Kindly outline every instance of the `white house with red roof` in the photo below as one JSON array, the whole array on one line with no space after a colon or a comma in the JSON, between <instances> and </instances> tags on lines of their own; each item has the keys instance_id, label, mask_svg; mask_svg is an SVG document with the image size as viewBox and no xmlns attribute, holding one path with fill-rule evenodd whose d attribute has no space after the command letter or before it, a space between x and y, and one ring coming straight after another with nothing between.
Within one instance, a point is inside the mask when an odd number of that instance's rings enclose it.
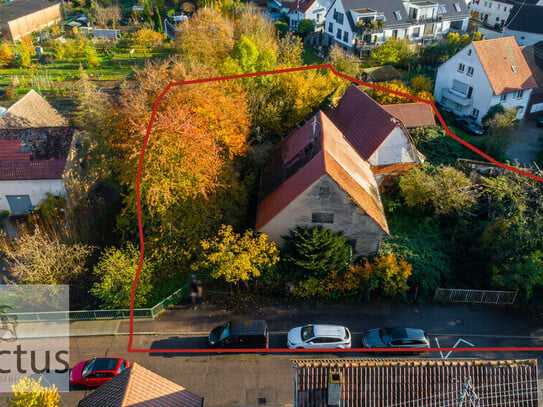
<instances>
[{"instance_id":1,"label":"white house with red roof","mask_svg":"<svg viewBox=\"0 0 543 407\"><path fill-rule=\"evenodd\" d=\"M333 0L295 0L292 4L287 14L290 22L290 28L293 30L297 30L299 21L305 19L312 20L315 26L315 32L323 31L326 13L333 3Z\"/></svg>"},{"instance_id":2,"label":"white house with red roof","mask_svg":"<svg viewBox=\"0 0 543 407\"><path fill-rule=\"evenodd\" d=\"M481 125L482 119L492 106L500 104L507 109L516 109L518 119L524 118L532 90L538 86L527 63L514 37L507 37L473 42L465 47L439 67L435 83L434 96L437 102L461 116L470 116Z\"/></svg>"},{"instance_id":3,"label":"white house with red roof","mask_svg":"<svg viewBox=\"0 0 543 407\"><path fill-rule=\"evenodd\" d=\"M9 108L0 118L0 211L8 211L12 214L24 214L41 203L48 193L57 196L66 194L63 176L73 132L67 120L61 115L35 91L31 91Z\"/></svg>"}]
</instances>

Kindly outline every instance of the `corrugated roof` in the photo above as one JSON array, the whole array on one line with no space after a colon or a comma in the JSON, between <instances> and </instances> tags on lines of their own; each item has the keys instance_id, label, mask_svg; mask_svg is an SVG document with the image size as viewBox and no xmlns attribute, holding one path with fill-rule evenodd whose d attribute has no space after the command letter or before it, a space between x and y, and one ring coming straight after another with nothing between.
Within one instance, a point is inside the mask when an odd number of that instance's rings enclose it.
<instances>
[{"instance_id":1,"label":"corrugated roof","mask_svg":"<svg viewBox=\"0 0 543 407\"><path fill-rule=\"evenodd\" d=\"M538 407L537 368L537 360L514 360L500 361L478 360L429 360L425 359L411 360L374 360L337 359L333 360L300 360L292 361L296 368L296 407L327 407L329 372L339 373L342 381L340 393L341 407L449 406L458 405L463 393L465 405L473 405L467 401L478 399L477 405L482 407L504 405L519 407ZM471 387L466 387L469 381Z\"/></svg>"},{"instance_id":2,"label":"corrugated roof","mask_svg":"<svg viewBox=\"0 0 543 407\"><path fill-rule=\"evenodd\" d=\"M25 180L54 179L62 179L62 175L66 164L66 160L38 160L34 161L26 160L0 160L0 181Z\"/></svg>"},{"instance_id":3,"label":"corrugated roof","mask_svg":"<svg viewBox=\"0 0 543 407\"><path fill-rule=\"evenodd\" d=\"M69 122L41 96L37 92L32 89L28 93L9 108L4 115L0 116L0 129L18 129L44 127L65 127L69 126ZM22 0L16 0L12 3L15 3Z\"/></svg>"},{"instance_id":4,"label":"corrugated roof","mask_svg":"<svg viewBox=\"0 0 543 407\"><path fill-rule=\"evenodd\" d=\"M520 31L530 33L543 34L543 6L526 4L515 4L512 8L505 26L510 30Z\"/></svg>"},{"instance_id":5,"label":"corrugated roof","mask_svg":"<svg viewBox=\"0 0 543 407\"><path fill-rule=\"evenodd\" d=\"M364 161L344 139L341 133L323 112L318 112L311 120L280 143L273 152L264 169L261 190L261 200L259 204L256 225L257 231L262 228L291 202L323 175L327 174L334 179L383 230L388 233L388 227L375 178L368 163Z\"/></svg>"},{"instance_id":6,"label":"corrugated roof","mask_svg":"<svg viewBox=\"0 0 543 407\"><path fill-rule=\"evenodd\" d=\"M88 395L79 402L78 407L125 407L134 406L157 407L171 407L175 406L190 407L202 407L203 403L203 398L199 397L188 391L183 387L147 369L134 362L131 366Z\"/></svg>"},{"instance_id":7,"label":"corrugated roof","mask_svg":"<svg viewBox=\"0 0 543 407\"><path fill-rule=\"evenodd\" d=\"M60 4L60 3L52 1L30 0L18 0L12 1L0 5L0 23L6 23L13 20L40 10Z\"/></svg>"},{"instance_id":8,"label":"corrugated roof","mask_svg":"<svg viewBox=\"0 0 543 407\"><path fill-rule=\"evenodd\" d=\"M342 132L344 136L355 149L367 161L398 124L398 121L380 105L367 95L355 85L351 85L340 100L336 108L327 113L328 115L337 128Z\"/></svg>"},{"instance_id":9,"label":"corrugated roof","mask_svg":"<svg viewBox=\"0 0 543 407\"><path fill-rule=\"evenodd\" d=\"M508 37L471 42L480 60L486 74L495 94L497 95L514 91L535 88L537 85L529 67L514 37Z\"/></svg>"},{"instance_id":10,"label":"corrugated roof","mask_svg":"<svg viewBox=\"0 0 543 407\"><path fill-rule=\"evenodd\" d=\"M418 102L416 103L408 103L388 105L382 105L383 108L389 113L398 119L408 128L413 128L429 126L434 126L436 125L434 113L431 106L426 103Z\"/></svg>"}]
</instances>

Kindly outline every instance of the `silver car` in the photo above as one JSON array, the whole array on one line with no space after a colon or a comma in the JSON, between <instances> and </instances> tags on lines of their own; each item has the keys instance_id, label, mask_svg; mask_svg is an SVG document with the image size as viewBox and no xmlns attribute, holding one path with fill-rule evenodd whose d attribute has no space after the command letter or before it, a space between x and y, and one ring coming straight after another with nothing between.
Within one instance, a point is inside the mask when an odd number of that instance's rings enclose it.
<instances>
[{"instance_id":1,"label":"silver car","mask_svg":"<svg viewBox=\"0 0 543 407\"><path fill-rule=\"evenodd\" d=\"M314 349L337 348L351 348L351 334L347 327L335 325L305 325L305 326L293 328L288 332L287 341L288 348L293 349Z\"/></svg>"}]
</instances>

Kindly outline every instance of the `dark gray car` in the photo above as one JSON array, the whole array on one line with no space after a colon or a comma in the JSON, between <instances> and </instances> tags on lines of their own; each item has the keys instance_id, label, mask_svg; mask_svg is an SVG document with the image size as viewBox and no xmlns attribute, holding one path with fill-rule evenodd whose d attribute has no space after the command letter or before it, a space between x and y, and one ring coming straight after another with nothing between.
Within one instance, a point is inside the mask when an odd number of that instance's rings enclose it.
<instances>
[{"instance_id":1,"label":"dark gray car","mask_svg":"<svg viewBox=\"0 0 543 407\"><path fill-rule=\"evenodd\" d=\"M473 135L477 135L479 136L484 134L485 133L485 129L472 121L465 117L455 118L455 125L472 134Z\"/></svg>"},{"instance_id":2,"label":"dark gray car","mask_svg":"<svg viewBox=\"0 0 543 407\"><path fill-rule=\"evenodd\" d=\"M380 328L378 329L371 329L365 332L362 341L362 346L368 348L419 348L423 349L431 347L428 336L423 330L412 328ZM423 351L418 352L408 351L411 353L415 354L423 352ZM392 353L397 354L397 352Z\"/></svg>"}]
</instances>

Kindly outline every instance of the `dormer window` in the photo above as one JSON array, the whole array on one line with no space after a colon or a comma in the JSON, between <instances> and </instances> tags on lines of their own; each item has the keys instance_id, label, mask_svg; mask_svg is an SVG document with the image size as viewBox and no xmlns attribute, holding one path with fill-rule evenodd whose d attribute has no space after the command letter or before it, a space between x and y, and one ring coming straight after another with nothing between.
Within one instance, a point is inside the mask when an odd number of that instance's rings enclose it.
<instances>
[{"instance_id":1,"label":"dormer window","mask_svg":"<svg viewBox=\"0 0 543 407\"><path fill-rule=\"evenodd\" d=\"M441 14L445 14L447 11L445 6L444 5L440 5L439 7L438 5L438 13Z\"/></svg>"},{"instance_id":2,"label":"dormer window","mask_svg":"<svg viewBox=\"0 0 543 407\"><path fill-rule=\"evenodd\" d=\"M394 14L397 20L402 20L402 17L400 11L394 11Z\"/></svg>"},{"instance_id":3,"label":"dormer window","mask_svg":"<svg viewBox=\"0 0 543 407\"><path fill-rule=\"evenodd\" d=\"M454 3L454 7L457 12L461 12L461 7L459 3Z\"/></svg>"},{"instance_id":4,"label":"dormer window","mask_svg":"<svg viewBox=\"0 0 543 407\"><path fill-rule=\"evenodd\" d=\"M517 67L515 66L511 66L512 71L515 73L517 72Z\"/></svg>"}]
</instances>

